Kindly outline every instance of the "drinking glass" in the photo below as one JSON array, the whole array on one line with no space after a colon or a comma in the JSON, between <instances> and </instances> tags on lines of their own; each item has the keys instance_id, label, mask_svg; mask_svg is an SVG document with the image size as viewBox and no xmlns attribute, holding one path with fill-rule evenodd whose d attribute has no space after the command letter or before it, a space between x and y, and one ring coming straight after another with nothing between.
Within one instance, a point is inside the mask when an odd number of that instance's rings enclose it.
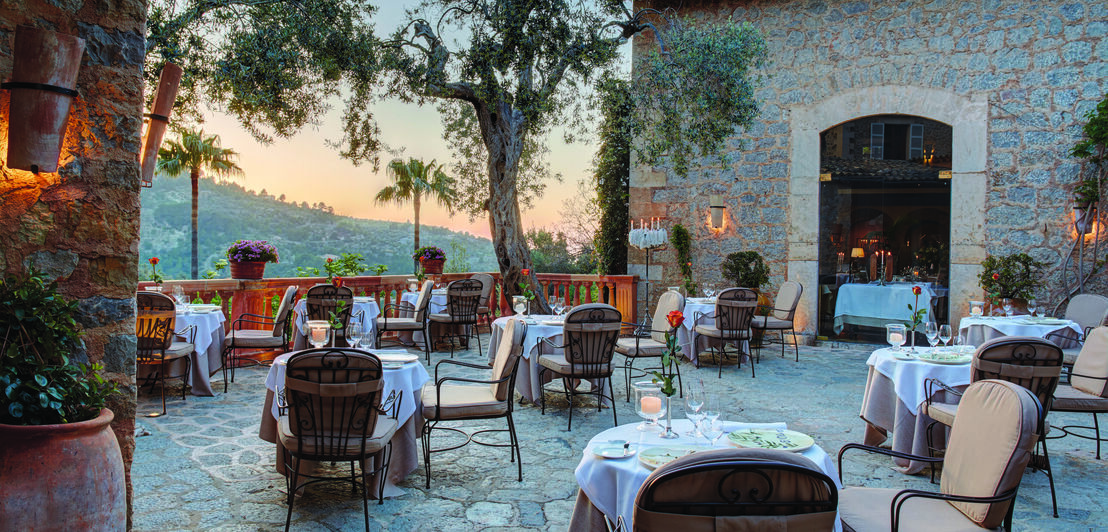
<instances>
[{"instance_id":1,"label":"drinking glass","mask_svg":"<svg viewBox=\"0 0 1108 532\"><path fill-rule=\"evenodd\" d=\"M952 330L950 324L943 324L939 329L939 338L944 345L949 345L952 338Z\"/></svg>"},{"instance_id":2,"label":"drinking glass","mask_svg":"<svg viewBox=\"0 0 1108 532\"><path fill-rule=\"evenodd\" d=\"M980 301L970 301L971 312L971 316L976 318L980 318L983 314L984 302Z\"/></svg>"},{"instance_id":3,"label":"drinking glass","mask_svg":"<svg viewBox=\"0 0 1108 532\"><path fill-rule=\"evenodd\" d=\"M703 288L704 293L707 298L711 298L715 296L716 290L712 284L705 284Z\"/></svg>"},{"instance_id":4,"label":"drinking glass","mask_svg":"<svg viewBox=\"0 0 1108 532\"><path fill-rule=\"evenodd\" d=\"M641 381L633 384L638 414L645 420L637 426L638 430L656 432L661 428L657 421L666 413L666 406L659 383L647 381Z\"/></svg>"},{"instance_id":5,"label":"drinking glass","mask_svg":"<svg viewBox=\"0 0 1108 532\"><path fill-rule=\"evenodd\" d=\"M364 333L361 324L352 320L346 330L346 334L347 338L350 342L352 348L357 348L363 339Z\"/></svg>"},{"instance_id":6,"label":"drinking glass","mask_svg":"<svg viewBox=\"0 0 1108 532\"><path fill-rule=\"evenodd\" d=\"M938 342L939 338L939 333L937 325L934 321L928 321L925 325L925 335L932 349L935 347Z\"/></svg>"},{"instance_id":7,"label":"drinking glass","mask_svg":"<svg viewBox=\"0 0 1108 532\"><path fill-rule=\"evenodd\" d=\"M307 325L309 330L308 339L311 344L316 348L320 348L327 344L329 340L331 332L331 326L329 322L325 320L308 320Z\"/></svg>"},{"instance_id":8,"label":"drinking glass","mask_svg":"<svg viewBox=\"0 0 1108 532\"><path fill-rule=\"evenodd\" d=\"M702 382L698 379L692 381L685 391L685 413L686 417L692 424L692 430L685 435L695 437L699 435L698 426L705 415L702 411L705 404L705 400Z\"/></svg>"},{"instance_id":9,"label":"drinking glass","mask_svg":"<svg viewBox=\"0 0 1108 532\"><path fill-rule=\"evenodd\" d=\"M893 348L897 352L902 351L901 347L907 341L907 333L905 324L894 323L886 324L887 334L887 341Z\"/></svg>"},{"instance_id":10,"label":"drinking glass","mask_svg":"<svg viewBox=\"0 0 1108 532\"><path fill-rule=\"evenodd\" d=\"M1006 318L1007 317L1011 316L1011 309L1012 307L1011 300L1005 297L1002 301L1002 306L1004 310Z\"/></svg>"},{"instance_id":11,"label":"drinking glass","mask_svg":"<svg viewBox=\"0 0 1108 532\"><path fill-rule=\"evenodd\" d=\"M1037 309L1037 300L1033 298L1028 300L1027 307L1028 312L1031 317L1035 317L1035 313Z\"/></svg>"},{"instance_id":12,"label":"drinking glass","mask_svg":"<svg viewBox=\"0 0 1108 532\"><path fill-rule=\"evenodd\" d=\"M186 311L188 310L187 306L189 301L183 290L183 289L180 285L176 285L171 293L172 297L178 305L182 307L181 311L182 310Z\"/></svg>"},{"instance_id":13,"label":"drinking glass","mask_svg":"<svg viewBox=\"0 0 1108 532\"><path fill-rule=\"evenodd\" d=\"M526 315L526 311L528 310L528 302L525 297L520 295L521 296L513 296L512 298L513 310L518 314Z\"/></svg>"},{"instance_id":14,"label":"drinking glass","mask_svg":"<svg viewBox=\"0 0 1108 532\"><path fill-rule=\"evenodd\" d=\"M700 431L710 444L714 446L723 433L722 421L720 420L721 414L721 410L719 404L719 397L715 395L706 396L705 408L703 409L704 417L700 425Z\"/></svg>"}]
</instances>

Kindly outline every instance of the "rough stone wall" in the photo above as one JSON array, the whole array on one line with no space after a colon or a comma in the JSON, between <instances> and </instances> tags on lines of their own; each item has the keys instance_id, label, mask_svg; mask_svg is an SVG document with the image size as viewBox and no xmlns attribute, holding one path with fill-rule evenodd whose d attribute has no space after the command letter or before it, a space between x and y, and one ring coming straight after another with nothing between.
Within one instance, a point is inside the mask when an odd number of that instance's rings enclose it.
<instances>
[{"instance_id":1,"label":"rough stone wall","mask_svg":"<svg viewBox=\"0 0 1108 532\"><path fill-rule=\"evenodd\" d=\"M137 285L137 249L139 230L139 191L138 180L143 86L141 74L146 14L144 1L118 0L111 2L25 0L0 2L0 79L10 79L13 64L12 49L17 25L28 25L79 36L87 41L77 83L80 95L73 104L57 174L36 174L6 168L9 108L9 91L0 91L0 228L0 272L19 272L31 264L59 279L63 294L78 300L85 352L75 358L104 363L106 376L122 385L123 395L110 405L115 415L113 426L119 439L127 468L128 497L130 501L130 465L134 450L135 374L134 296Z\"/></svg>"},{"instance_id":2,"label":"rough stone wall","mask_svg":"<svg viewBox=\"0 0 1108 532\"><path fill-rule=\"evenodd\" d=\"M813 105L845 92L876 87L899 86L942 91L958 98L984 98L987 102L987 146L953 146L956 169L958 154L985 149L984 228L973 230L983 232L984 253L997 254L1026 251L1051 265L1046 286L1056 300L1061 292L1058 267L1073 242L1069 194L1081 168L1067 153L1079 137L1083 117L1108 90L1108 5L1102 1L1028 2L1012 0L924 0L892 3L869 1L687 1L677 2L636 2L636 8L674 6L679 13L702 21L729 16L752 22L766 37L772 66L766 71L770 76L756 95L762 103L760 120L730 141L725 165L707 157L684 179L667 168L633 167L631 179L631 218L664 212L668 224L683 223L694 233L693 266L698 279L718 279L718 260L728 252L749 249L761 251L772 269L771 285L778 286L785 280L789 256L788 237L801 228L789 226L790 154L795 132L790 130L790 109ZM708 193L724 194L727 207L727 228L716 234L706 226ZM654 257L662 267L651 267L669 284L679 276L667 252ZM962 257L969 270L983 257ZM654 43L640 35L635 50ZM632 264L631 271L641 273L641 264ZM1095 286L1103 293L1102 278Z\"/></svg>"}]
</instances>

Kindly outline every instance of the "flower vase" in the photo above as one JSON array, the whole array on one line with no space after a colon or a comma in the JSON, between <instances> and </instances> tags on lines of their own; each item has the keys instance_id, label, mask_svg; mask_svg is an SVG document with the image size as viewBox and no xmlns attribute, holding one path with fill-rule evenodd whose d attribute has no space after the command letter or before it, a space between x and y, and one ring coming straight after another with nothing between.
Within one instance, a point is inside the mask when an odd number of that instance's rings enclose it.
<instances>
[{"instance_id":1,"label":"flower vase","mask_svg":"<svg viewBox=\"0 0 1108 532\"><path fill-rule=\"evenodd\" d=\"M663 433L659 435L660 438L667 439L677 439L679 436L676 432L672 430L672 413L671 396L665 396L666 408L666 425Z\"/></svg>"},{"instance_id":2,"label":"flower vase","mask_svg":"<svg viewBox=\"0 0 1108 532\"><path fill-rule=\"evenodd\" d=\"M916 335L915 329L914 327L908 331L909 337L910 335L910 340L911 344L909 352L914 354L916 352L915 345Z\"/></svg>"}]
</instances>

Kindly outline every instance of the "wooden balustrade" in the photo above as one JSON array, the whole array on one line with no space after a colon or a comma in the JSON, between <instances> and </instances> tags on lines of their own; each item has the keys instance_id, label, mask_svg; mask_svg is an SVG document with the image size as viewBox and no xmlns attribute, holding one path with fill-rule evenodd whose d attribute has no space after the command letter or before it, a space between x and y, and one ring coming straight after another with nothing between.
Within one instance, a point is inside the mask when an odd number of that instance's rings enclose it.
<instances>
[{"instance_id":1,"label":"wooden balustrade","mask_svg":"<svg viewBox=\"0 0 1108 532\"><path fill-rule=\"evenodd\" d=\"M209 280L166 280L163 285L164 292L170 296L176 286L180 286L190 300L198 297L209 302L217 294L222 301L223 313L231 320L245 312L270 316L274 315L275 299L279 301L289 285L299 286L298 297L302 297L310 287L328 281L320 276L253 280L213 279ZM568 306L594 302L604 302L616 307L622 314L625 321L637 321L636 302L637 276L605 276L574 274L550 274L538 273L537 278L543 293L548 299L559 296ZM401 294L409 288L410 275L343 277L343 285L352 289L356 295L375 295L382 308L389 304L399 303ZM504 295L499 273L489 272L496 281L494 296L497 302L498 315L509 315L513 313L510 302ZM470 277L473 273L448 273L432 277L442 284ZM155 284L151 281L141 281L138 290L144 290Z\"/></svg>"}]
</instances>

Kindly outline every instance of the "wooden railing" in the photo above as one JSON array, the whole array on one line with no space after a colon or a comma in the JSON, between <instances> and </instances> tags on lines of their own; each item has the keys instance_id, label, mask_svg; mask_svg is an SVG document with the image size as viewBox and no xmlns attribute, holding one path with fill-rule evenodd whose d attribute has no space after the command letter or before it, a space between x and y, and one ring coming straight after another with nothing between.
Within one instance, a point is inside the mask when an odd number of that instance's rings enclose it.
<instances>
[{"instance_id":1,"label":"wooden railing","mask_svg":"<svg viewBox=\"0 0 1108 532\"><path fill-rule=\"evenodd\" d=\"M289 285L298 286L298 297L303 296L310 287L327 281L319 276L254 280L217 279L213 280L166 280L162 289L169 296L179 285L190 300L199 297L208 303L217 294L222 301L223 311L229 320L246 312L269 316ZM599 302L611 304L622 313L624 321L637 321L636 304L638 276L605 276L574 274L540 274L536 276L547 299L557 297L569 305ZM401 296L408 288L413 276L403 275L343 277L343 285L352 289L356 295L376 295L381 306L399 302ZM496 281L495 297L500 316L513 314L510 302L504 295L499 273L489 272ZM473 273L448 273L432 277L436 282L443 283L470 277ZM141 281L138 290L144 290L153 285L152 281Z\"/></svg>"}]
</instances>

